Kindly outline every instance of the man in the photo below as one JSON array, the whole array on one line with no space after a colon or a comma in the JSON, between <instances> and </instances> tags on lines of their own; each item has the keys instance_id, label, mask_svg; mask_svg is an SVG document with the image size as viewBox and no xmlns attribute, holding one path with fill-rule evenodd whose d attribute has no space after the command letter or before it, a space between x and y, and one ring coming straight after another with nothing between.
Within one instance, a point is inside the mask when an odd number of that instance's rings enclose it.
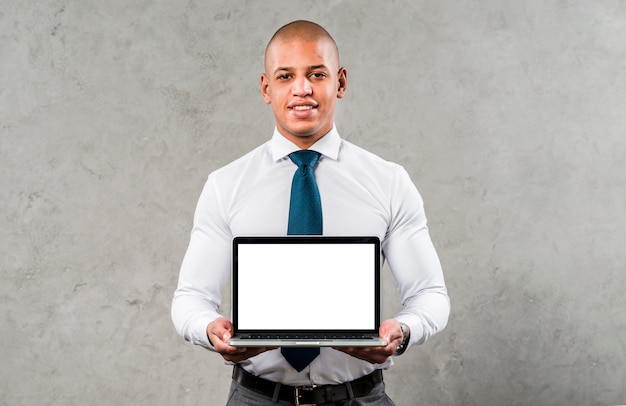
<instances>
[{"instance_id":1,"label":"man","mask_svg":"<svg viewBox=\"0 0 626 406\"><path fill-rule=\"evenodd\" d=\"M319 25L305 21L295 21L279 29L266 46L265 69L260 81L263 99L272 106L276 127L271 140L209 176L197 206L189 246L181 267L179 281L172 305L172 317L177 330L187 340L217 352L230 364L235 365L228 404L296 404L299 400L294 398L295 386L314 387L317 404L394 404L385 394L381 371L392 366L392 355L398 355L414 344L420 344L446 326L450 307L441 267L429 235L421 197L403 168L371 154L340 138L334 123L335 103L347 92L347 70L340 66L337 47L331 36ZM312 164L321 202L323 235L376 235L381 239L383 256L388 261L399 288L404 309L393 318L382 322L378 333L389 343L384 347L356 348L322 348L303 369L296 368L279 348L237 348L227 345L233 331L232 323L218 313L222 291L230 275L231 240L236 235L285 235L289 226L291 184L297 167L291 153L309 149L319 158Z\"/></svg>"}]
</instances>

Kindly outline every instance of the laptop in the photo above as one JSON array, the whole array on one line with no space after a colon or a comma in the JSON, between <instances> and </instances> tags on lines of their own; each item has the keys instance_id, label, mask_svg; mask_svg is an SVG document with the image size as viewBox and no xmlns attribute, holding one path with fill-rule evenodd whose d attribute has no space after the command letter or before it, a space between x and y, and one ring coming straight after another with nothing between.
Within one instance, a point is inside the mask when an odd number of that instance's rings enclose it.
<instances>
[{"instance_id":1,"label":"laptop","mask_svg":"<svg viewBox=\"0 0 626 406\"><path fill-rule=\"evenodd\" d=\"M233 238L232 283L232 317L234 333L229 345L243 347L266 346L272 347L375 346L385 346L387 342L378 336L380 321L380 240L376 237L296 236L268 237L237 237Z\"/></svg>"}]
</instances>

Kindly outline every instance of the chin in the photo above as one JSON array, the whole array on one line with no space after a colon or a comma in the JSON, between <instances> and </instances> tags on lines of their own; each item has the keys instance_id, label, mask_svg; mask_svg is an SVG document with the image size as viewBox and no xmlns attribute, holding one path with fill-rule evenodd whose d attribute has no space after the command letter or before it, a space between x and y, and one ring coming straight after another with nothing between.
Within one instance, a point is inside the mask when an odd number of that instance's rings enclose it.
<instances>
[{"instance_id":1,"label":"chin","mask_svg":"<svg viewBox=\"0 0 626 406\"><path fill-rule=\"evenodd\" d=\"M301 138L308 138L312 137L317 133L316 129L312 128L301 128L293 127L289 129L289 133L296 137Z\"/></svg>"}]
</instances>

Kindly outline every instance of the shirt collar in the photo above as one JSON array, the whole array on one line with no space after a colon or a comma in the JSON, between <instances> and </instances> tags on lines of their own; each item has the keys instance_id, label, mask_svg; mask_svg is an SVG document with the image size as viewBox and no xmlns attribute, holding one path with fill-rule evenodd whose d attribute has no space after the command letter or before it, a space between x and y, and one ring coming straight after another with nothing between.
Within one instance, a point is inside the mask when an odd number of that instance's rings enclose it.
<instances>
[{"instance_id":1,"label":"shirt collar","mask_svg":"<svg viewBox=\"0 0 626 406\"><path fill-rule=\"evenodd\" d=\"M334 160L338 159L339 152L341 143L341 139L336 129L334 124L332 129L308 149L316 151L329 158ZM300 148L287 139L275 128L273 135L270 141L270 150L274 161L278 161L286 157L293 152L300 150Z\"/></svg>"}]
</instances>

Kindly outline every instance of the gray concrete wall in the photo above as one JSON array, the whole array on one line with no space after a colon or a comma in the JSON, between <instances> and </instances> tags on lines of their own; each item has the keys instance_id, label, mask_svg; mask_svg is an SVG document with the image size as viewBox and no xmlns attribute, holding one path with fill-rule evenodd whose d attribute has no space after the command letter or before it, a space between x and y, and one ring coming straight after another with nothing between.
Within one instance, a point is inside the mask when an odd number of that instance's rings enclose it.
<instances>
[{"instance_id":1,"label":"gray concrete wall","mask_svg":"<svg viewBox=\"0 0 626 406\"><path fill-rule=\"evenodd\" d=\"M623 1L355 1L67 1L0 1L0 312L0 405L216 405L224 403L231 370L216 355L188 345L174 332L168 312L189 234L194 207L207 174L269 138L273 125L270 108L263 104L258 88L264 45L276 28L299 17L320 22L335 36L351 78L347 95L339 104L337 124L344 137L406 167L425 198L433 238L443 263L453 307L448 329L424 345L410 350L385 377L398 405L610 405L626 403L626 246L626 7ZM397 308L394 283L386 274L384 294L386 315Z\"/></svg>"}]
</instances>

